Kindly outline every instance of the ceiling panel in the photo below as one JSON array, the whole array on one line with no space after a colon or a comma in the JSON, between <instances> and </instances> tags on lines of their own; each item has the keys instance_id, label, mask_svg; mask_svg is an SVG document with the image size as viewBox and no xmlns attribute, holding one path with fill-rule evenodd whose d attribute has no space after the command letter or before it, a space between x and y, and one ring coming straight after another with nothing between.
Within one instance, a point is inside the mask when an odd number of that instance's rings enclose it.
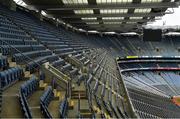
<instances>
[{"instance_id":1,"label":"ceiling panel","mask_svg":"<svg viewBox=\"0 0 180 119\"><path fill-rule=\"evenodd\" d=\"M103 31L108 30L117 31L119 30L120 32L125 31L132 31L135 29L141 28L142 24L146 24L149 21L153 21L158 17L166 14L167 13L165 11L169 8L174 8L179 6L179 0L171 1L173 0L50 0L52 1L46 0L23 0L29 5L31 5L35 7L40 10L44 10L46 13L51 15L56 18L60 19L69 24L78 28L90 29L94 29Z\"/></svg>"}]
</instances>

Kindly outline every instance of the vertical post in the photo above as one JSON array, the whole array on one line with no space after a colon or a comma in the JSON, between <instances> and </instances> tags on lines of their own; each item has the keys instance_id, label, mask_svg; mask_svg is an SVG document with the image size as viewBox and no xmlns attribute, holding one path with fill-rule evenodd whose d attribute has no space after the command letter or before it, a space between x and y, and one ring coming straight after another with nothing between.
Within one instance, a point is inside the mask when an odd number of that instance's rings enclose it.
<instances>
[{"instance_id":1,"label":"vertical post","mask_svg":"<svg viewBox=\"0 0 180 119\"><path fill-rule=\"evenodd\" d=\"M56 21L56 27L60 26L59 25L57 17L55 21Z\"/></svg>"},{"instance_id":2,"label":"vertical post","mask_svg":"<svg viewBox=\"0 0 180 119\"><path fill-rule=\"evenodd\" d=\"M41 10L38 11L38 16L40 21L43 21L43 17L41 13L43 11Z\"/></svg>"},{"instance_id":3,"label":"vertical post","mask_svg":"<svg viewBox=\"0 0 180 119\"><path fill-rule=\"evenodd\" d=\"M78 104L78 114L79 118L81 118L80 111L80 97L81 99L80 95L81 96L79 92Z\"/></svg>"},{"instance_id":4,"label":"vertical post","mask_svg":"<svg viewBox=\"0 0 180 119\"><path fill-rule=\"evenodd\" d=\"M71 96L71 86L70 82L68 82L67 87L66 91L67 89L66 93L67 91L67 97L70 98Z\"/></svg>"}]
</instances>

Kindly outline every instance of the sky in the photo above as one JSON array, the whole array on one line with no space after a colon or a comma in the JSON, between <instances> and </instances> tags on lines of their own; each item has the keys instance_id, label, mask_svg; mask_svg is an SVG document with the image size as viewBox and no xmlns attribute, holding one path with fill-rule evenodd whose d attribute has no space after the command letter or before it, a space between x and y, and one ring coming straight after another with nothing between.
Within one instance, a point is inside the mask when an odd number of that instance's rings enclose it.
<instances>
[{"instance_id":1,"label":"sky","mask_svg":"<svg viewBox=\"0 0 180 119\"><path fill-rule=\"evenodd\" d=\"M158 26L161 25L159 26L163 25L163 22L166 23L167 26L171 26L180 25L180 7L178 8L174 8L174 13L172 14L167 14L164 16L163 16L161 20L158 20L151 24L148 25ZM173 11L171 7L170 9L167 9Z\"/></svg>"}]
</instances>

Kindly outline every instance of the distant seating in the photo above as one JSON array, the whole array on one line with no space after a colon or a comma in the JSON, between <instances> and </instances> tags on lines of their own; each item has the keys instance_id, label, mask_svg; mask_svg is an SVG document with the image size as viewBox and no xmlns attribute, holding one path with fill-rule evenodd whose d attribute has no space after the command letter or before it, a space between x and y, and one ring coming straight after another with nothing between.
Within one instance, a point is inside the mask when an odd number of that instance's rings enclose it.
<instances>
[{"instance_id":1,"label":"distant seating","mask_svg":"<svg viewBox=\"0 0 180 119\"><path fill-rule=\"evenodd\" d=\"M38 66L46 62L51 62L55 61L59 59L56 55L49 55L47 56L39 57L39 58L34 60L34 61L29 62L26 66L26 71L30 71L30 73L33 73L34 71L39 69L40 67Z\"/></svg>"},{"instance_id":2,"label":"distant seating","mask_svg":"<svg viewBox=\"0 0 180 119\"><path fill-rule=\"evenodd\" d=\"M23 53L18 53L13 55L12 60L13 61L19 63L25 63L23 62L28 61L30 60L26 57L28 57L32 59L39 57L48 56L46 55L51 55L51 53L48 49L48 51L44 50L40 51L34 51Z\"/></svg>"}]
</instances>

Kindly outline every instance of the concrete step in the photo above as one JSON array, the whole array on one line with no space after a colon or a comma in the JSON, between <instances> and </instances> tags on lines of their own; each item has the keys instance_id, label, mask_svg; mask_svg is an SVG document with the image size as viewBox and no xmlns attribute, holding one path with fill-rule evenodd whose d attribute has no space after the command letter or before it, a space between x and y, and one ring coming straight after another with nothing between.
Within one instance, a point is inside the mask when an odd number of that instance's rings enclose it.
<instances>
[{"instance_id":1,"label":"concrete step","mask_svg":"<svg viewBox=\"0 0 180 119\"><path fill-rule=\"evenodd\" d=\"M74 109L74 105L75 105L73 100L70 100L69 103L68 108L69 110L73 110Z\"/></svg>"},{"instance_id":2,"label":"concrete step","mask_svg":"<svg viewBox=\"0 0 180 119\"><path fill-rule=\"evenodd\" d=\"M39 89L43 89L42 90L46 88L48 86L47 82L46 84L43 80L40 80L39 83Z\"/></svg>"},{"instance_id":3,"label":"concrete step","mask_svg":"<svg viewBox=\"0 0 180 119\"><path fill-rule=\"evenodd\" d=\"M86 92L84 91L72 91L71 98L74 99L79 99L79 95L80 97L80 99L87 99Z\"/></svg>"},{"instance_id":4,"label":"concrete step","mask_svg":"<svg viewBox=\"0 0 180 119\"><path fill-rule=\"evenodd\" d=\"M9 67L16 67L17 66L16 62L12 62L11 58L8 58Z\"/></svg>"},{"instance_id":5,"label":"concrete step","mask_svg":"<svg viewBox=\"0 0 180 119\"><path fill-rule=\"evenodd\" d=\"M92 114L89 109L80 109L80 113L83 119L84 118L92 118Z\"/></svg>"},{"instance_id":6,"label":"concrete step","mask_svg":"<svg viewBox=\"0 0 180 119\"><path fill-rule=\"evenodd\" d=\"M79 99L79 96L71 96L72 99ZM87 99L87 97L83 96L81 96L80 99Z\"/></svg>"}]
</instances>

